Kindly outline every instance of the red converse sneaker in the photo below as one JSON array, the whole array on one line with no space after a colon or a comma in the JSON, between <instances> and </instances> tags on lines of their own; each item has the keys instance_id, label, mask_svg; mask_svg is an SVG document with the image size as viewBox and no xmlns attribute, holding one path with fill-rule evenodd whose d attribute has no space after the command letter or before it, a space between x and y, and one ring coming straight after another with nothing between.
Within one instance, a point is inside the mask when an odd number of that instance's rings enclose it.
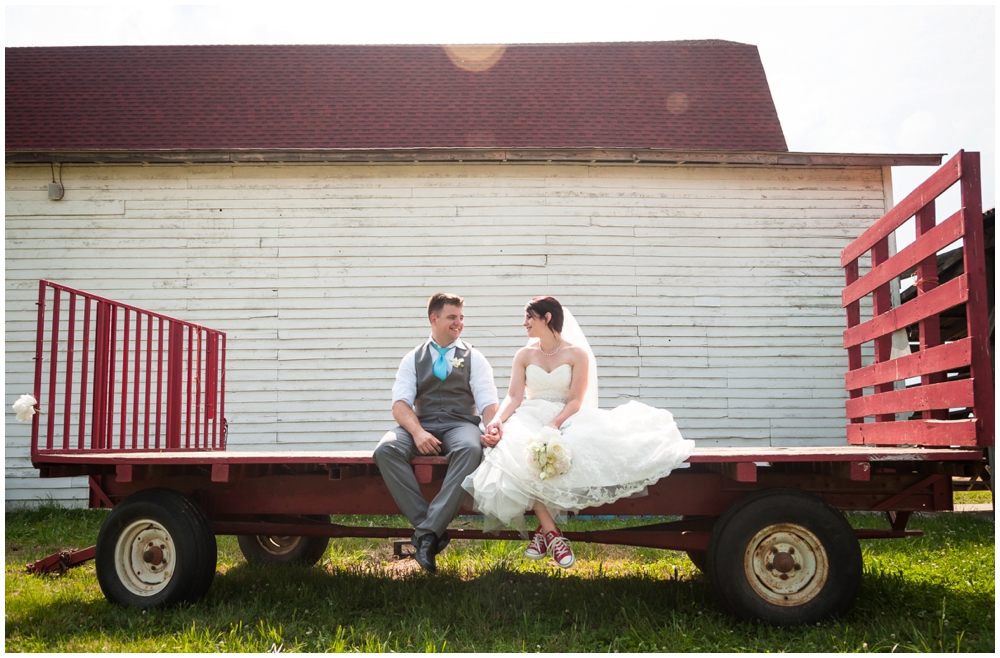
<instances>
[{"instance_id":1,"label":"red converse sneaker","mask_svg":"<svg viewBox=\"0 0 1000 658\"><path fill-rule=\"evenodd\" d=\"M545 540L552 555L557 565L563 568L570 568L575 562L575 557L571 548L569 541L564 538L561 532L557 529L556 531L545 534Z\"/></svg>"},{"instance_id":2,"label":"red converse sneaker","mask_svg":"<svg viewBox=\"0 0 1000 658\"><path fill-rule=\"evenodd\" d=\"M524 553L527 558L534 560L542 559L546 557L548 547L545 535L541 530L535 532L531 540Z\"/></svg>"}]
</instances>

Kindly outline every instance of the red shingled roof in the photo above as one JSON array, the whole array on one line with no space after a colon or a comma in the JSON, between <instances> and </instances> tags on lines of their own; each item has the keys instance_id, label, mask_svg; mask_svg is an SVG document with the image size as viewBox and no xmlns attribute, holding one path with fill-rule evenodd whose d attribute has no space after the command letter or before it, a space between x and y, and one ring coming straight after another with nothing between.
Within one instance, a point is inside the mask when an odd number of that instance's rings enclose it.
<instances>
[{"instance_id":1,"label":"red shingled roof","mask_svg":"<svg viewBox=\"0 0 1000 658\"><path fill-rule=\"evenodd\" d=\"M714 41L521 45L490 47L419 45L391 46L177 46L6 48L6 151L209 149L385 149L454 147L633 148L704 150L788 151L756 46Z\"/></svg>"}]
</instances>

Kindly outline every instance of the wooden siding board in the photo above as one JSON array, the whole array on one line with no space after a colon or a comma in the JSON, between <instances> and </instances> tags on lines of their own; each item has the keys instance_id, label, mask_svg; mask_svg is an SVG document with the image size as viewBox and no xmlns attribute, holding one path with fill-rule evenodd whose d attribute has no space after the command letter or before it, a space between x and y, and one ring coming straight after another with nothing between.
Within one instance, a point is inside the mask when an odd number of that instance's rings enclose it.
<instances>
[{"instance_id":1,"label":"wooden siding board","mask_svg":"<svg viewBox=\"0 0 1000 658\"><path fill-rule=\"evenodd\" d=\"M424 303L431 291L453 290L468 298L466 336L491 359L502 395L509 379L511 354L525 342L519 321L526 298L551 293L570 305L587 332L599 360L604 407L635 399L673 410L684 434L706 445L748 446L844 444L844 408L840 250L884 212L882 171L873 168L790 168L537 165L242 165L73 166L72 198L56 203L45 199L48 167L8 165L6 205L24 214L7 217L6 390L11 400L30 389L37 279L44 277L225 330L229 335L227 411L232 449L333 447L367 449L392 422L388 407L391 382L400 356L427 336ZM52 485L23 484L33 477L25 449L7 451L8 500ZM8 445L27 445L27 425L7 423ZM115 210L116 214L73 215L66 201ZM105 266L112 257L118 266L110 276Z\"/></svg>"}]
</instances>

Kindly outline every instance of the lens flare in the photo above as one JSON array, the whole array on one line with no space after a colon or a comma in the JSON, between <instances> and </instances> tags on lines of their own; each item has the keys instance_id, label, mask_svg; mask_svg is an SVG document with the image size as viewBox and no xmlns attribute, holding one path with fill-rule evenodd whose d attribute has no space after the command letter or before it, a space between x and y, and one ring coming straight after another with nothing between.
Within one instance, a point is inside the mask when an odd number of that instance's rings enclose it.
<instances>
[{"instance_id":1,"label":"lens flare","mask_svg":"<svg viewBox=\"0 0 1000 658\"><path fill-rule=\"evenodd\" d=\"M505 52L507 46L502 44L475 44L473 45L449 45L443 46L445 52L454 65L461 69L473 72L480 72L489 70L501 59Z\"/></svg>"},{"instance_id":2,"label":"lens flare","mask_svg":"<svg viewBox=\"0 0 1000 658\"><path fill-rule=\"evenodd\" d=\"M682 114L688 110L690 103L688 94L681 92L673 92L668 97L666 101L667 110L672 114Z\"/></svg>"}]
</instances>

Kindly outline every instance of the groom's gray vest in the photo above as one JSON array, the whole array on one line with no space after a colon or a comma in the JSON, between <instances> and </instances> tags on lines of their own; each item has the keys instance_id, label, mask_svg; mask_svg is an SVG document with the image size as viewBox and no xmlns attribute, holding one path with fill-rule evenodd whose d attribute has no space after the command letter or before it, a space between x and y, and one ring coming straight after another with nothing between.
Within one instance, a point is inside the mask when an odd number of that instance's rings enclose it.
<instances>
[{"instance_id":1,"label":"groom's gray vest","mask_svg":"<svg viewBox=\"0 0 1000 658\"><path fill-rule=\"evenodd\" d=\"M429 341L417 348L415 355L416 384L417 390L414 405L414 410L421 424L463 421L478 425L480 421L470 383L471 361L471 350L466 343L466 349L457 346L452 359L463 359L463 367L453 367L444 381L434 375L433 366L438 354Z\"/></svg>"}]
</instances>

